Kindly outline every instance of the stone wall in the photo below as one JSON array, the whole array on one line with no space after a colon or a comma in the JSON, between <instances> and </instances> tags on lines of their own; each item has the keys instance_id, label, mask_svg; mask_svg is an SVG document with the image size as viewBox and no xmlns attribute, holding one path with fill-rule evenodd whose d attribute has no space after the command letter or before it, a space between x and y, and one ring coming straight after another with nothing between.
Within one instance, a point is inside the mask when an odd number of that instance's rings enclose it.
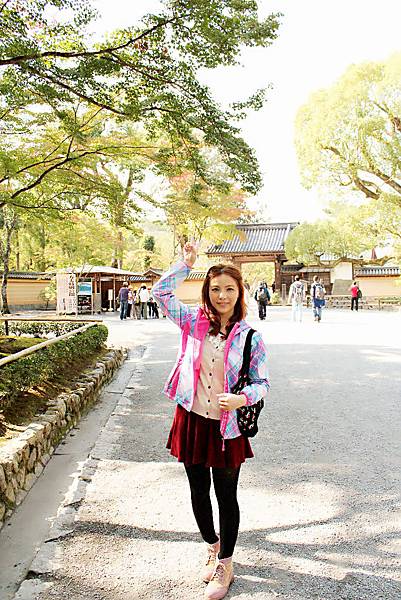
<instances>
[{"instance_id":1,"label":"stone wall","mask_svg":"<svg viewBox=\"0 0 401 600\"><path fill-rule=\"evenodd\" d=\"M44 414L39 416L17 437L7 441L0 447L0 530L5 521L22 501L45 467L56 447L68 431L75 426L84 412L97 398L101 389L112 377L117 368L123 363L126 357L126 352L118 349L112 349L101 359L96 364L92 370L83 374L75 381L76 387L72 392L60 394L57 398L49 402L47 410Z\"/></svg>"},{"instance_id":2,"label":"stone wall","mask_svg":"<svg viewBox=\"0 0 401 600\"><path fill-rule=\"evenodd\" d=\"M373 296L363 296L359 301L359 309L370 310L376 310L397 311L400 307L397 305L388 303L379 297ZM326 295L326 307L344 309L349 309L351 305L351 295Z\"/></svg>"}]
</instances>

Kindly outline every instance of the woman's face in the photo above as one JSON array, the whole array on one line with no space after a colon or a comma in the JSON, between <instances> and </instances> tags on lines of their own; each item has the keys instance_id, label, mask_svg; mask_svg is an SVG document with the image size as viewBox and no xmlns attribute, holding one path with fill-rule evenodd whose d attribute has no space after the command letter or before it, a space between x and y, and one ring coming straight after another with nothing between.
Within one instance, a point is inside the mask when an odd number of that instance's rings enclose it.
<instances>
[{"instance_id":1,"label":"woman's face","mask_svg":"<svg viewBox=\"0 0 401 600\"><path fill-rule=\"evenodd\" d=\"M239 296L239 289L236 280L230 276L222 273L221 275L214 277L210 280L209 291L209 295L210 301L214 309L218 312L220 316L230 318L234 312L234 309Z\"/></svg>"}]
</instances>

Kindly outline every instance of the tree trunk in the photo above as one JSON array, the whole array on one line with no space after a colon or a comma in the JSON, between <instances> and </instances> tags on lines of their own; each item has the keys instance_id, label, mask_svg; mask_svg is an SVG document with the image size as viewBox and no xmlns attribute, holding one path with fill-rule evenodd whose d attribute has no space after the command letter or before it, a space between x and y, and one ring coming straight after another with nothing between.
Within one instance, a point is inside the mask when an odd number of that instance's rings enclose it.
<instances>
[{"instance_id":1,"label":"tree trunk","mask_svg":"<svg viewBox=\"0 0 401 600\"><path fill-rule=\"evenodd\" d=\"M19 271L20 271L20 247L18 230L16 230L15 235L16 235L15 240L15 246L16 264L16 270Z\"/></svg>"},{"instance_id":2,"label":"tree trunk","mask_svg":"<svg viewBox=\"0 0 401 600\"><path fill-rule=\"evenodd\" d=\"M5 236L0 241L0 253L3 264L3 271L1 288L2 310L2 314L9 314L10 312L8 304L7 291L9 268L9 264L11 252L11 240L13 232L16 230L17 224L17 215L12 211L9 213L7 209L3 207L2 212L2 226Z\"/></svg>"},{"instance_id":3,"label":"tree trunk","mask_svg":"<svg viewBox=\"0 0 401 600\"><path fill-rule=\"evenodd\" d=\"M9 228L7 227L6 239L2 254L3 270L1 290L2 306L2 314L10 314L10 309L9 309L7 292L9 271L9 262L11 251L11 238L13 231L12 223Z\"/></svg>"},{"instance_id":4,"label":"tree trunk","mask_svg":"<svg viewBox=\"0 0 401 600\"><path fill-rule=\"evenodd\" d=\"M4 265L4 268L2 278L1 292L2 304L2 314L10 314L7 295L8 273L8 264L6 269L5 262L6 261L3 261Z\"/></svg>"}]
</instances>

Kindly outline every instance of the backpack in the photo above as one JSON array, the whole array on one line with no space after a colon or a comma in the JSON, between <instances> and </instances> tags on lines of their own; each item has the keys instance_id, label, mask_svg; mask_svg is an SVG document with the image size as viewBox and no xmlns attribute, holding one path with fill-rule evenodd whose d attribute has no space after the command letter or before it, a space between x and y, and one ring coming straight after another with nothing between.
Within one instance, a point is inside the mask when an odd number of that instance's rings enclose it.
<instances>
[{"instance_id":1,"label":"backpack","mask_svg":"<svg viewBox=\"0 0 401 600\"><path fill-rule=\"evenodd\" d=\"M315 287L315 297L316 299L323 300L325 297L325 292L323 286L320 284L316 284Z\"/></svg>"},{"instance_id":2,"label":"backpack","mask_svg":"<svg viewBox=\"0 0 401 600\"><path fill-rule=\"evenodd\" d=\"M296 303L299 304L303 303L304 295L303 290L303 286L302 284L296 285L294 283L293 287L292 296Z\"/></svg>"},{"instance_id":3,"label":"backpack","mask_svg":"<svg viewBox=\"0 0 401 600\"><path fill-rule=\"evenodd\" d=\"M357 294L357 298L359 299L362 298L362 291L358 288Z\"/></svg>"},{"instance_id":4,"label":"backpack","mask_svg":"<svg viewBox=\"0 0 401 600\"><path fill-rule=\"evenodd\" d=\"M259 289L258 294L258 300L264 302L268 300L268 296L265 288L261 288L263 289Z\"/></svg>"}]
</instances>

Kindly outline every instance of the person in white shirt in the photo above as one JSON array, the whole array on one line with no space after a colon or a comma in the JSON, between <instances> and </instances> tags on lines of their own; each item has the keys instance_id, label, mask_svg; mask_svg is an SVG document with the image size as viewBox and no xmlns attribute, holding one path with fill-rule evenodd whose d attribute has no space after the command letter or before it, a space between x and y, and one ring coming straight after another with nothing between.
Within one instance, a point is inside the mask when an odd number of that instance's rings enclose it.
<instances>
[{"instance_id":1,"label":"person in white shirt","mask_svg":"<svg viewBox=\"0 0 401 600\"><path fill-rule=\"evenodd\" d=\"M298 275L296 275L294 281L290 287L288 300L292 305L292 315L293 321L302 321L302 315L303 303L305 299L305 288Z\"/></svg>"},{"instance_id":2,"label":"person in white shirt","mask_svg":"<svg viewBox=\"0 0 401 600\"><path fill-rule=\"evenodd\" d=\"M145 319L149 318L148 317L147 310L147 304L150 297L149 291L147 289L145 285L143 285L140 290L139 292L141 317Z\"/></svg>"}]
</instances>

